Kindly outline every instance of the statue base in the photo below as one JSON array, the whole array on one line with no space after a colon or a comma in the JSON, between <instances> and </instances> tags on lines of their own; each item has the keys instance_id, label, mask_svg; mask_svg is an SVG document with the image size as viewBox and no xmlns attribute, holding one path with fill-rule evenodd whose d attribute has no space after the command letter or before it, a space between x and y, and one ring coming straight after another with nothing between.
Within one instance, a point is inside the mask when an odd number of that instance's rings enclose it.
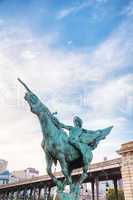
<instances>
[{"instance_id":1,"label":"statue base","mask_svg":"<svg viewBox=\"0 0 133 200\"><path fill-rule=\"evenodd\" d=\"M56 196L55 200L80 200L80 185L78 184L72 184L70 188L70 192L68 193L62 191L58 191Z\"/></svg>"},{"instance_id":2,"label":"statue base","mask_svg":"<svg viewBox=\"0 0 133 200\"><path fill-rule=\"evenodd\" d=\"M78 194L73 193L69 193L61 192L62 193L57 193L57 195L55 199L56 200L79 200L80 199L80 195Z\"/></svg>"}]
</instances>

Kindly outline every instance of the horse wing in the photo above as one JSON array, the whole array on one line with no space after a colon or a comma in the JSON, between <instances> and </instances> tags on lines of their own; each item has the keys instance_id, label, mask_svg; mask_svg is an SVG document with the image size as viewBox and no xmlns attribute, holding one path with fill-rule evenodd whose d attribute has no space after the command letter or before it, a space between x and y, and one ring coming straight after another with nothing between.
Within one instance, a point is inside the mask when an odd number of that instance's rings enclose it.
<instances>
[{"instance_id":1,"label":"horse wing","mask_svg":"<svg viewBox=\"0 0 133 200\"><path fill-rule=\"evenodd\" d=\"M98 133L100 132L96 131L91 131L87 130L86 133L84 130L82 133L79 138L80 138L80 142L82 143L89 144L93 142L97 137L99 134Z\"/></svg>"},{"instance_id":2,"label":"horse wing","mask_svg":"<svg viewBox=\"0 0 133 200\"><path fill-rule=\"evenodd\" d=\"M91 145L93 149L96 148L96 147L100 141L101 140L105 139L105 138L110 132L113 127L111 126L112 127L107 127L107 128L94 131L88 131L90 130L86 131L83 131L81 135L80 136L80 142L86 144Z\"/></svg>"}]
</instances>

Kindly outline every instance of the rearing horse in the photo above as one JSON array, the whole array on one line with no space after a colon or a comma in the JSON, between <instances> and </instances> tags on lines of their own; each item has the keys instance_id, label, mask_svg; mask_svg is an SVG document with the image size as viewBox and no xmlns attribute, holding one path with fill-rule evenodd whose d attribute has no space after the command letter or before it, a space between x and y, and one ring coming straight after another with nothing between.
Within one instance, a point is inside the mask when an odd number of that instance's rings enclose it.
<instances>
[{"instance_id":1,"label":"rearing horse","mask_svg":"<svg viewBox=\"0 0 133 200\"><path fill-rule=\"evenodd\" d=\"M23 85L26 89L27 91L24 98L28 103L31 109L32 113L36 114L39 119L41 126L43 135L42 146L43 149L46 155L47 168L47 172L49 176L53 179L54 182L60 189L63 184L60 183L56 177L52 174L52 170L51 170L53 162L59 161L61 168L63 174L68 184L72 185L71 173L73 169L75 169L82 166L83 168L83 173L80 178L80 184L86 179L88 167L93 157L92 152L93 149L95 149L101 139L103 139L108 135L112 128L113 127L109 127L105 129L94 131L95 136L96 134L95 140L96 141L91 144L82 144L83 146L84 152L84 156L81 156L80 152L73 145L69 143L68 138L68 136L64 130L58 126L58 121L55 120L53 115L50 111L40 100L27 86L25 83L24 83L19 79L18 79Z\"/></svg>"}]
</instances>

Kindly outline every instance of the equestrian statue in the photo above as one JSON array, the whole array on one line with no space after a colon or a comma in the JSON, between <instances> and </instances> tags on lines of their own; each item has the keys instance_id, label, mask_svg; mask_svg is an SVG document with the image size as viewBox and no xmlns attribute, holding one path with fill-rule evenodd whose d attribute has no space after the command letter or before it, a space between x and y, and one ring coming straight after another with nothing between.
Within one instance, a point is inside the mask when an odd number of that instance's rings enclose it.
<instances>
[{"instance_id":1,"label":"equestrian statue","mask_svg":"<svg viewBox=\"0 0 133 200\"><path fill-rule=\"evenodd\" d=\"M45 104L43 104L39 98L34 94L22 80L18 79L20 83L24 86L27 91L24 98L30 106L31 112L35 114L39 119L43 135L43 137L41 145L45 153L46 160L47 166L47 172L53 181L53 182L57 187L60 198L60 200L79 200L80 185L83 183L88 176L88 167L89 167L93 157L92 151L96 148L100 141L104 139L110 132L113 126L108 127L104 129L100 129L95 131L87 130L82 127L83 123L81 118L77 116L74 117L73 122L73 126L66 125L60 122L55 115L57 113L52 113ZM60 164L61 170L64 176L64 181L62 182L56 178L52 172L52 165L57 163L57 160ZM83 167L83 172L79 178L78 182L74 182L72 178L71 174L73 170L78 168ZM63 192L66 185L70 185L70 194L66 194Z\"/></svg>"}]
</instances>

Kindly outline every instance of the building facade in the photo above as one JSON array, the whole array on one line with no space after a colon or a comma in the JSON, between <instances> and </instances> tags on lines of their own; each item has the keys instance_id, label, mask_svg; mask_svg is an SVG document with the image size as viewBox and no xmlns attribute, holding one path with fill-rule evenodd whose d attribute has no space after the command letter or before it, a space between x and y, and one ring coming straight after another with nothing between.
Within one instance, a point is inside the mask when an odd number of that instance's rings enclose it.
<instances>
[{"instance_id":1,"label":"building facade","mask_svg":"<svg viewBox=\"0 0 133 200\"><path fill-rule=\"evenodd\" d=\"M8 170L7 169L8 162L6 160L0 159L0 184L7 184L9 181L10 174Z\"/></svg>"},{"instance_id":2,"label":"building facade","mask_svg":"<svg viewBox=\"0 0 133 200\"><path fill-rule=\"evenodd\" d=\"M23 170L16 170L11 173L11 177L10 182L14 182L23 180L33 178L39 176L39 171L34 168L30 168L32 167L28 168L27 168Z\"/></svg>"}]
</instances>

